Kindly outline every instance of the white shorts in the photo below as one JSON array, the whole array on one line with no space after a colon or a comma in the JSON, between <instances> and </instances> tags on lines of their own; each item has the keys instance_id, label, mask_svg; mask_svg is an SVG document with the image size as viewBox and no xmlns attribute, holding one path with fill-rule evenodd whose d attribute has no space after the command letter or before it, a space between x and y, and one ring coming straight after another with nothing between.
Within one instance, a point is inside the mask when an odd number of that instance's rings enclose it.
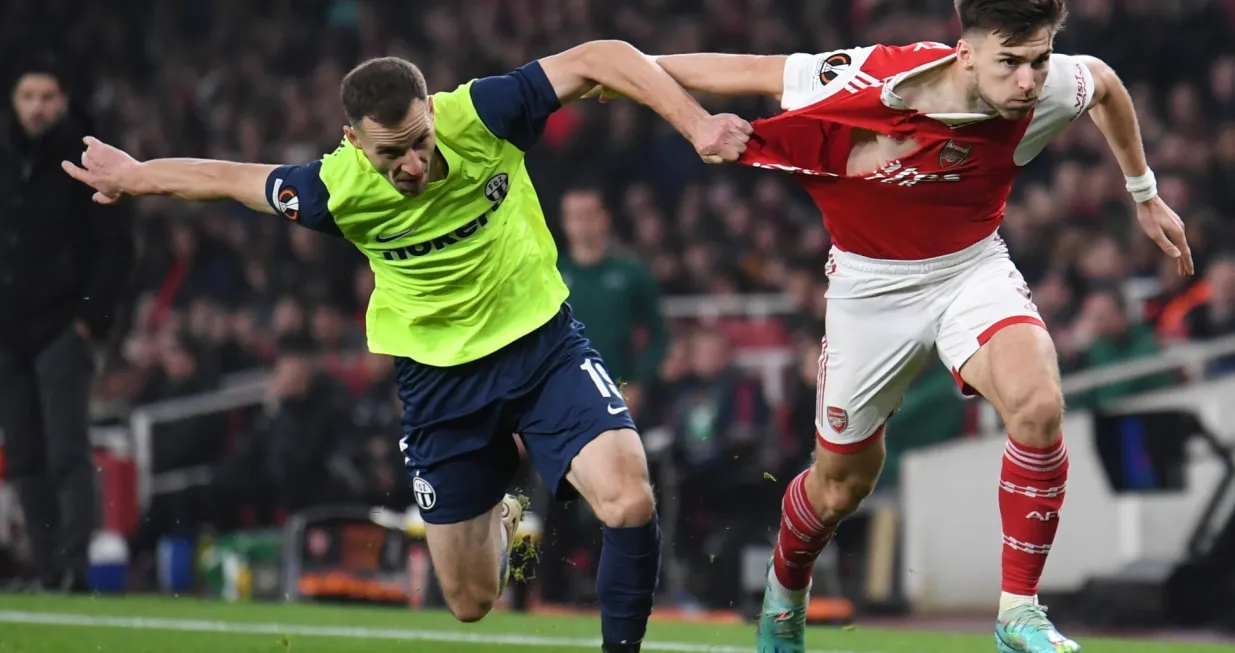
<instances>
[{"instance_id":1,"label":"white shorts","mask_svg":"<svg viewBox=\"0 0 1235 653\"><path fill-rule=\"evenodd\" d=\"M818 379L816 428L818 441L823 448L842 453L860 451L879 437L888 418L901 405L904 394L935 349L960 382L960 367L1001 328L1022 322L1044 327L1025 280L1008 256L1006 245L995 233L960 252L930 259L913 261L877 260L833 249L829 257L826 326Z\"/></svg>"}]
</instances>

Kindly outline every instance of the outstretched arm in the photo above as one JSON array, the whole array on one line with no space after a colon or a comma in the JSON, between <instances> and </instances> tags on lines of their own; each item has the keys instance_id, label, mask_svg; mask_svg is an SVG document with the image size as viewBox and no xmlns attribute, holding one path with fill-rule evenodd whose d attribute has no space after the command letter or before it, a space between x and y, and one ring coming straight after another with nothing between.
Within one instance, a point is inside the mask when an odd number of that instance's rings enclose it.
<instances>
[{"instance_id":1,"label":"outstretched arm","mask_svg":"<svg viewBox=\"0 0 1235 653\"><path fill-rule=\"evenodd\" d=\"M61 162L63 168L69 175L95 189L94 202L112 204L129 195L166 195L192 201L234 200L256 211L281 215L305 227L336 236L341 235L329 208L330 192L320 178L321 160L302 165L251 164L216 160L181 158L156 159L140 162L124 152L93 137L87 137L80 167L68 161Z\"/></svg>"},{"instance_id":2,"label":"outstretched arm","mask_svg":"<svg viewBox=\"0 0 1235 653\"><path fill-rule=\"evenodd\" d=\"M1138 221L1145 232L1166 254L1178 260L1180 274L1193 274L1194 267L1183 224L1177 214L1158 196L1156 179L1148 164L1134 106L1130 95L1113 69L1096 57L1077 57L1093 77L1094 93L1088 114L1104 135L1126 178L1128 190L1136 200Z\"/></svg>"},{"instance_id":3,"label":"outstretched arm","mask_svg":"<svg viewBox=\"0 0 1235 653\"><path fill-rule=\"evenodd\" d=\"M781 100L784 91L786 66L789 57L785 55L759 55L704 53L655 56L655 62L679 84L689 90L712 94L729 96L752 95L765 95Z\"/></svg>"},{"instance_id":4,"label":"outstretched arm","mask_svg":"<svg viewBox=\"0 0 1235 653\"><path fill-rule=\"evenodd\" d=\"M192 201L235 200L255 210L271 213L275 210L265 199L266 180L277 166L201 159L181 158L156 159L140 163L126 153L93 137L87 137L84 141L86 148L80 166L68 161L61 162L64 169L72 177L95 188L94 201L105 204L113 203L128 195L168 195Z\"/></svg>"},{"instance_id":5,"label":"outstretched arm","mask_svg":"<svg viewBox=\"0 0 1235 653\"><path fill-rule=\"evenodd\" d=\"M567 102L580 98L599 85L645 105L654 110L694 144L701 155L708 161L733 160L743 151L750 128L746 122L732 115L711 116L667 71L637 49L623 41L608 40L589 42L539 61L560 102Z\"/></svg>"}]
</instances>

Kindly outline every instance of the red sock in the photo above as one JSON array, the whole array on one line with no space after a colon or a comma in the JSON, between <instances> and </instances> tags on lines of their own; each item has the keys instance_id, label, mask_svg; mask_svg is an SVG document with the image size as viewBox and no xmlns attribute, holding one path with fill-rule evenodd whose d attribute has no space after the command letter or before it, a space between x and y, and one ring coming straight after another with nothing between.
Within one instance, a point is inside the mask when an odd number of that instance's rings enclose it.
<instances>
[{"instance_id":1,"label":"red sock","mask_svg":"<svg viewBox=\"0 0 1235 653\"><path fill-rule=\"evenodd\" d=\"M812 508L806 493L804 483L810 469L799 474L788 486L782 504L782 515L777 544L774 553L773 564L777 579L786 590L804 590L809 584L815 560L830 541L835 532L836 525L826 526Z\"/></svg>"},{"instance_id":2,"label":"red sock","mask_svg":"<svg viewBox=\"0 0 1235 653\"><path fill-rule=\"evenodd\" d=\"M1062 440L1047 448L1028 447L1009 439L1002 464L999 499L1003 533L1002 568L1002 591L1025 596L1035 596L1059 524L1059 513L1064 500L1068 468L1067 450Z\"/></svg>"}]
</instances>

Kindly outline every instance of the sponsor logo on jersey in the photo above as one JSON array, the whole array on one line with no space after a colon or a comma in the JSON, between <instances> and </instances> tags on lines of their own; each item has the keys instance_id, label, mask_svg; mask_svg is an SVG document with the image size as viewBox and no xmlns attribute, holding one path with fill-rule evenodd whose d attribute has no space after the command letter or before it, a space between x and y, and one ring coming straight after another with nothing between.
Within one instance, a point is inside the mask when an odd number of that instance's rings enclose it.
<instances>
[{"instance_id":1,"label":"sponsor logo on jersey","mask_svg":"<svg viewBox=\"0 0 1235 653\"><path fill-rule=\"evenodd\" d=\"M952 140L948 140L941 149L939 155L939 164L943 169L953 168L961 164L968 158L972 151L972 145L968 146L962 146L957 144Z\"/></svg>"},{"instance_id":2,"label":"sponsor logo on jersey","mask_svg":"<svg viewBox=\"0 0 1235 653\"><path fill-rule=\"evenodd\" d=\"M436 494L435 490L429 482L423 478L417 476L412 479L412 487L415 500L418 506L423 510L427 511L432 509L436 503Z\"/></svg>"},{"instance_id":3,"label":"sponsor logo on jersey","mask_svg":"<svg viewBox=\"0 0 1235 653\"><path fill-rule=\"evenodd\" d=\"M840 433L844 431L848 425L848 418L847 411L838 407L832 406L827 406L826 411L826 415L829 425L835 432Z\"/></svg>"},{"instance_id":4,"label":"sponsor logo on jersey","mask_svg":"<svg viewBox=\"0 0 1235 653\"><path fill-rule=\"evenodd\" d=\"M414 232L416 228L412 227L390 235L380 234L376 236L376 241L379 243L388 243L397 240Z\"/></svg>"},{"instance_id":5,"label":"sponsor logo on jersey","mask_svg":"<svg viewBox=\"0 0 1235 653\"><path fill-rule=\"evenodd\" d=\"M274 181L271 193L271 204L277 211L292 221L298 220L299 214L299 199L297 191L294 187L289 185L285 186L283 178L279 178Z\"/></svg>"},{"instance_id":6,"label":"sponsor logo on jersey","mask_svg":"<svg viewBox=\"0 0 1235 653\"><path fill-rule=\"evenodd\" d=\"M961 176L954 173L945 174L925 173L915 167L906 167L901 161L897 160L884 165L885 166L879 170L863 178L866 180L888 184L894 184L901 187L910 187L922 183L931 183L944 182L953 183L961 181Z\"/></svg>"},{"instance_id":7,"label":"sponsor logo on jersey","mask_svg":"<svg viewBox=\"0 0 1235 653\"><path fill-rule=\"evenodd\" d=\"M483 214L446 235L400 248L382 251L382 256L386 261L403 260L422 257L434 252L443 250L473 236L482 228L489 224L491 215L499 208L509 192L510 183L507 173L501 172L488 179L483 189L485 198L493 203ZM411 233L412 228L391 236L377 236L377 242L388 242Z\"/></svg>"},{"instance_id":8,"label":"sponsor logo on jersey","mask_svg":"<svg viewBox=\"0 0 1235 653\"><path fill-rule=\"evenodd\" d=\"M827 57L817 65L817 73L820 84L825 86L846 72L852 64L852 58L848 53L842 52L838 52Z\"/></svg>"},{"instance_id":9,"label":"sponsor logo on jersey","mask_svg":"<svg viewBox=\"0 0 1235 653\"><path fill-rule=\"evenodd\" d=\"M1074 72L1074 81L1077 88L1074 107L1075 111L1073 121L1081 116L1084 111L1086 99L1088 95L1088 90L1082 66L1082 64L1076 62Z\"/></svg>"}]
</instances>

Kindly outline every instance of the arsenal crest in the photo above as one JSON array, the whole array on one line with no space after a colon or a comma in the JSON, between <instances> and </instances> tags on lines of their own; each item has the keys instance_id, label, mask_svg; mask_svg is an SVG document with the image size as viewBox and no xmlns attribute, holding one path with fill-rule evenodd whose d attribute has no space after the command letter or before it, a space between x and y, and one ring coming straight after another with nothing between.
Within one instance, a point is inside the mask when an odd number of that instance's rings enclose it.
<instances>
[{"instance_id":1,"label":"arsenal crest","mask_svg":"<svg viewBox=\"0 0 1235 653\"><path fill-rule=\"evenodd\" d=\"M956 144L953 140L949 140L943 146L939 154L939 163L942 169L948 169L953 168L964 162L972 152L972 146L963 146Z\"/></svg>"},{"instance_id":2,"label":"arsenal crest","mask_svg":"<svg viewBox=\"0 0 1235 653\"><path fill-rule=\"evenodd\" d=\"M840 433L844 431L848 424L848 419L847 412L843 409L833 406L828 406L826 409L827 420L830 426L835 432Z\"/></svg>"}]
</instances>

